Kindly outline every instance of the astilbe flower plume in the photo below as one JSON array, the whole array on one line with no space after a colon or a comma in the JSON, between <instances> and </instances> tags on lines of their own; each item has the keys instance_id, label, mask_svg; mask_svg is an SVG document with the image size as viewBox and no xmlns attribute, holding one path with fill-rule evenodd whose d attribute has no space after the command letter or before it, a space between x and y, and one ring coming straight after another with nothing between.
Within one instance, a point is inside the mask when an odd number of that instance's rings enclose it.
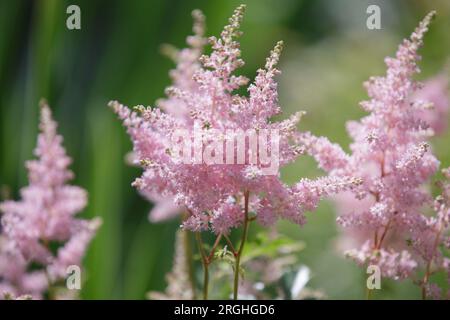
<instances>
[{"instance_id":1,"label":"astilbe flower plume","mask_svg":"<svg viewBox=\"0 0 450 320\"><path fill-rule=\"evenodd\" d=\"M428 108L414 110L419 118L426 122L433 131L434 135L437 136L444 134L448 125L448 118L450 109L449 94L449 76L448 71L444 71L426 80L416 93L413 94L413 100L419 100L428 103ZM374 200L367 196L363 199L358 199L350 192L345 192L336 196L335 201L338 214L344 214L349 212L360 213L370 209ZM366 231L362 229L353 229L341 234L340 234L337 240L337 246L338 250L345 250L364 243L368 235ZM391 235L384 240L387 242L399 242Z\"/></svg>"},{"instance_id":2,"label":"astilbe flower plume","mask_svg":"<svg viewBox=\"0 0 450 320\"><path fill-rule=\"evenodd\" d=\"M205 140L219 137L230 138L230 132L250 130L271 130L279 132L279 164L282 166L294 161L303 151L294 141L301 112L285 120L273 123L270 118L281 113L275 78L280 72L276 67L282 48L282 42L278 42L270 54L263 69L259 69L254 82L247 87L248 97L237 94L236 90L247 84L249 80L241 75L235 75L235 71L244 64L236 38L241 34L239 30L245 6L239 6L222 32L220 38L211 37L207 40L213 49L210 55L201 55L201 49L206 41L203 37L204 30L202 26L203 16L196 10L194 15L197 19L194 30L196 35L187 39L191 47L175 53L177 68L171 72L174 85L166 89L167 98L159 101L159 108L137 106L134 111L113 100L110 105L123 121L133 142L134 157L145 171L133 184L139 191L150 199L174 199L174 203L189 214L183 224L184 228L194 231L210 230L217 234L227 234L231 228L239 227L245 220L244 212L255 212L257 221L263 225L272 225L280 217L299 224L305 224L304 211L315 209L322 196L349 189L360 181L349 176L342 177L337 175L314 180L304 179L291 187L282 182L278 171L269 175L261 173L264 166L246 161L242 164L183 163L172 150L171 135L179 129L190 131L200 130Z\"/></svg>"},{"instance_id":3,"label":"astilbe flower plume","mask_svg":"<svg viewBox=\"0 0 450 320\"><path fill-rule=\"evenodd\" d=\"M330 175L344 175L351 172L363 178L363 184L349 193L337 198L338 205L347 211L339 216L338 223L354 236L356 235L362 243L354 242L351 250L347 251L347 255L362 265L379 265L382 276L397 279L402 279L413 276L416 268L431 258L425 258L424 251L428 251L430 242L427 238L430 222L424 213L424 206L432 204L432 198L429 192L424 186L437 171L439 163L431 151L427 141L435 132L442 130L442 122L436 123L438 117L429 113L434 101L441 114L448 111L448 102L445 81L435 82L432 88L421 92L422 85L413 79L414 75L420 72L417 62L421 59L417 52L423 43L423 38L435 13L431 11L419 25L409 39L405 39L399 47L395 58L386 57L387 73L382 77L373 77L365 84L370 100L362 102L361 106L370 114L357 121L350 121L346 126L353 141L350 147L351 153L347 154L336 144L331 143L323 137L318 138L308 133L298 137L309 153L315 157L322 169L328 171Z\"/></svg>"},{"instance_id":4,"label":"astilbe flower plume","mask_svg":"<svg viewBox=\"0 0 450 320\"><path fill-rule=\"evenodd\" d=\"M71 162L62 145L63 137L57 134L57 124L52 118L50 108L42 101L41 106L40 131L37 141L37 146L34 152L37 158L26 163L28 171L29 185L20 190L22 200L16 201L8 200L0 203L0 209L3 213L2 220L2 240L0 244L0 286L2 290L14 295L30 294L35 298L40 298L51 284L66 277L66 268L71 265L80 266L83 256L90 241L100 224L100 219L86 220L77 218L76 214L86 206L87 200L87 192L80 187L67 184L73 177L73 173L67 168ZM29 266L33 263L42 266L37 270L28 273ZM52 248L57 248L55 253Z\"/></svg>"}]
</instances>

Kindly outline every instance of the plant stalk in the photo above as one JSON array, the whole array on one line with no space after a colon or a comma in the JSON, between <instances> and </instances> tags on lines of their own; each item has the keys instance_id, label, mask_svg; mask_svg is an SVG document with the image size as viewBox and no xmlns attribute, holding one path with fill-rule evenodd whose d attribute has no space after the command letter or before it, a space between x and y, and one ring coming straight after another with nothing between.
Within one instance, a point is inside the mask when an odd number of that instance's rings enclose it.
<instances>
[{"instance_id":1,"label":"plant stalk","mask_svg":"<svg viewBox=\"0 0 450 320\"><path fill-rule=\"evenodd\" d=\"M235 256L234 277L234 281L233 300L237 300L238 297L239 279L240 264L241 258L248 232L249 222L248 212L249 200L249 190L244 193L245 208L244 209L244 223L242 237L240 245L236 255Z\"/></svg>"},{"instance_id":2,"label":"plant stalk","mask_svg":"<svg viewBox=\"0 0 450 320\"><path fill-rule=\"evenodd\" d=\"M194 270L192 260L193 255L191 243L191 234L189 231L185 230L184 232L183 230L183 237L185 253L185 260L186 268L188 271L189 280L191 287L192 295L192 299L195 300L197 299L196 288L196 286L194 274Z\"/></svg>"},{"instance_id":3,"label":"plant stalk","mask_svg":"<svg viewBox=\"0 0 450 320\"><path fill-rule=\"evenodd\" d=\"M201 234L198 232L196 232L195 235L197 242L198 248L201 255L203 269L204 273L203 290L203 300L207 300L208 299L208 295L209 275L209 270L208 261L204 248L203 242L201 238Z\"/></svg>"}]
</instances>

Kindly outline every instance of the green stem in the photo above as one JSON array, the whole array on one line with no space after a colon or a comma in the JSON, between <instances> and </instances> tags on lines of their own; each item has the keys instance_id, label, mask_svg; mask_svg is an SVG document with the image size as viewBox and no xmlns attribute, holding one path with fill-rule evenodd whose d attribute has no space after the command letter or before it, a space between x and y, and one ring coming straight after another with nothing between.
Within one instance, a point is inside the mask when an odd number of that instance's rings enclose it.
<instances>
[{"instance_id":1,"label":"green stem","mask_svg":"<svg viewBox=\"0 0 450 320\"><path fill-rule=\"evenodd\" d=\"M231 252L232 250L233 255L237 255L237 253L231 241L228 236L224 234L224 238L225 238L227 243L230 248Z\"/></svg>"},{"instance_id":2,"label":"green stem","mask_svg":"<svg viewBox=\"0 0 450 320\"><path fill-rule=\"evenodd\" d=\"M208 299L208 294L209 276L208 259L204 250L204 247L203 242L201 238L201 234L198 232L196 232L195 235L200 254L201 254L202 264L204 273L203 290L203 299L206 300Z\"/></svg>"},{"instance_id":3,"label":"green stem","mask_svg":"<svg viewBox=\"0 0 450 320\"><path fill-rule=\"evenodd\" d=\"M187 231L183 231L183 236L185 252L185 261L186 267L188 271L189 280L191 287L192 295L192 299L195 300L197 299L196 291L196 287L194 274L194 270L192 260L193 253L192 255L191 237L190 232L186 230Z\"/></svg>"},{"instance_id":4,"label":"green stem","mask_svg":"<svg viewBox=\"0 0 450 320\"><path fill-rule=\"evenodd\" d=\"M207 263L205 263L203 264L204 274L204 279L203 294L203 298L204 300L208 300L208 295L209 277L209 267Z\"/></svg>"},{"instance_id":5,"label":"green stem","mask_svg":"<svg viewBox=\"0 0 450 320\"><path fill-rule=\"evenodd\" d=\"M207 261L209 265L214 259L214 254L219 244L222 237L222 234L219 234L216 239L214 243L210 253L207 258Z\"/></svg>"},{"instance_id":6,"label":"green stem","mask_svg":"<svg viewBox=\"0 0 450 320\"><path fill-rule=\"evenodd\" d=\"M242 237L240 245L237 254L235 255L234 278L234 283L233 300L237 300L238 296L239 280L240 262L245 243L247 237L249 224L248 210L249 198L249 193L247 190L244 194L245 207L244 210L244 223Z\"/></svg>"},{"instance_id":7,"label":"green stem","mask_svg":"<svg viewBox=\"0 0 450 320\"><path fill-rule=\"evenodd\" d=\"M219 234L216 239L209 255L206 254L200 232L196 232L196 238L199 249L201 256L204 274L203 291L203 299L206 300L208 299L209 274L209 264L211 264L214 259L214 254L222 238L222 234Z\"/></svg>"}]
</instances>

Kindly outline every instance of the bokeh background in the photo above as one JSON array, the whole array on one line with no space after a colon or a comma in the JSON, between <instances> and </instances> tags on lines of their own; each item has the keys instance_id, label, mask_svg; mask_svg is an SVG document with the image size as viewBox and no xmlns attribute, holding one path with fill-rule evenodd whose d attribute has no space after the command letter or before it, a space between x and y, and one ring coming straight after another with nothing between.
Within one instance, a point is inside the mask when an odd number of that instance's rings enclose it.
<instances>
[{"instance_id":1,"label":"bokeh background","mask_svg":"<svg viewBox=\"0 0 450 320\"><path fill-rule=\"evenodd\" d=\"M73 1L57 0L0 0L0 185L3 193L17 198L19 189L27 183L24 161L31 158L36 139L38 116L38 102L43 96L49 101L64 137L68 153L74 160L75 183L88 190L90 201L82 216L102 216L104 224L93 242L85 261L87 278L81 297L91 299L143 299L148 290L162 290L165 285L164 275L171 267L175 231L179 224L176 220L155 225L148 222L147 214L152 205L142 199L130 185L140 170L126 165L123 158L132 147L123 128L106 105L109 100L116 99L128 105L152 105L169 83L168 71L173 67L172 62L160 54L160 44L170 43L182 48L186 36L191 33L191 11L196 8L203 10L207 17L208 36L218 34L235 7L242 2L248 5L242 28L244 32L241 43L245 65L241 72L252 78L277 40L285 40L285 50L281 60L280 93L281 104L287 116L297 110L306 110L309 114L302 120L301 127L345 145L349 142L344 125L346 120L360 117L363 113L357 103L366 97L362 84L370 75L384 74L383 58L394 53L401 39L409 35L422 17L434 8L439 12L425 40L422 80L442 69L450 53L450 1L399 0L383 1L369 0L194 0ZM308 287L324 291L328 298L364 299L365 274L336 250L335 245L339 230L335 227L335 213L331 203L324 202L316 213L309 214L309 223L303 228L281 222L278 227L281 233L305 243L307 248L299 254L301 261L313 271ZM382 291L374 294L375 299L402 298L419 298L419 289L410 283L395 284L385 281ZM303 176L313 177L321 174L310 159L305 157L281 172L286 181L291 183ZM382 30L367 30L366 25L366 9L369 4L378 4L382 11ZM66 25L66 7L75 3L81 7L82 30L67 30ZM445 166L450 165L449 134L434 139L435 150Z\"/></svg>"}]
</instances>

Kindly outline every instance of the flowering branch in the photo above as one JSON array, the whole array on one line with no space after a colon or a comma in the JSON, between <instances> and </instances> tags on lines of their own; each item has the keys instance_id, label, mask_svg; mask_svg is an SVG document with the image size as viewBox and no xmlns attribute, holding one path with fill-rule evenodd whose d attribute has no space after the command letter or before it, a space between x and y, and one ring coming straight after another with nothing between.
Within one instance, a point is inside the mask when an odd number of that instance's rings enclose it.
<instances>
[{"instance_id":1,"label":"flowering branch","mask_svg":"<svg viewBox=\"0 0 450 320\"><path fill-rule=\"evenodd\" d=\"M202 56L203 46L206 42L204 36L203 15L197 11L194 15L195 22L194 37L188 39L189 48L171 53L178 65L171 73L172 85L166 89L166 98L157 101L158 108L138 106L132 110L116 101L111 101L109 105L123 122L133 143L132 161L143 168L143 174L132 183L148 199L157 204L150 215L152 222L170 217L180 208L186 208L190 215L183 221L182 228L195 232L204 271L204 298L208 297L209 264L213 259L215 249L221 239L234 228L244 227L241 242L235 254L234 297L237 298L241 257L247 236L249 223L254 220L264 226L274 225L278 219L285 219L300 225L307 223L305 213L316 209L321 199L339 192L352 189L361 184L361 179L353 178L353 173L315 179L303 179L291 186L285 184L280 177L280 168L293 162L304 153L298 139L297 125L303 113L299 112L282 121L273 121L273 116L282 113L278 101L278 88L275 78L280 72L277 68L284 42L279 41L271 51L263 68L259 69L253 83L247 86L248 95L240 95L238 89L248 84L249 79L234 72L244 64L237 38L241 35L240 26L246 6L240 5L235 11L219 37L210 37L211 53ZM212 252L208 255L204 250L200 232L209 231L217 236ZM251 141L257 141L258 148L253 150ZM254 217L248 217L249 211L256 212ZM224 150L217 146L232 145ZM241 194L245 189L244 200Z\"/></svg>"},{"instance_id":2,"label":"flowering branch","mask_svg":"<svg viewBox=\"0 0 450 320\"><path fill-rule=\"evenodd\" d=\"M306 151L315 158L321 168L328 172L330 176L354 174L362 178L363 183L348 193L343 193L336 198L340 213L337 221L346 231L347 244L351 239L352 248L345 253L361 266L374 265L379 266L382 276L397 280L412 278L420 266L425 265L425 273L421 282L423 298L429 295L438 296L438 290L428 285L432 266L436 264L442 266L445 261L437 251L438 244L442 241L440 221L446 219L429 217L423 213L424 206L432 204L431 193L424 187L439 168L439 162L433 154L427 141L433 134L442 132L446 125L445 118L449 111L448 90L448 80L442 75L422 85L413 79L420 70L418 66L419 57L418 50L423 44L423 39L436 12L432 11L426 16L408 39L404 40L399 46L395 56L386 58L387 71L385 76L371 78L365 84L370 99L361 103L362 108L370 114L357 121L348 122L347 129L353 141L350 147L351 153L347 155L339 146L330 142L325 138L315 137L308 133L303 133L297 136L298 142L304 145ZM435 206L438 217L445 216L446 207L436 200Z\"/></svg>"}]
</instances>

